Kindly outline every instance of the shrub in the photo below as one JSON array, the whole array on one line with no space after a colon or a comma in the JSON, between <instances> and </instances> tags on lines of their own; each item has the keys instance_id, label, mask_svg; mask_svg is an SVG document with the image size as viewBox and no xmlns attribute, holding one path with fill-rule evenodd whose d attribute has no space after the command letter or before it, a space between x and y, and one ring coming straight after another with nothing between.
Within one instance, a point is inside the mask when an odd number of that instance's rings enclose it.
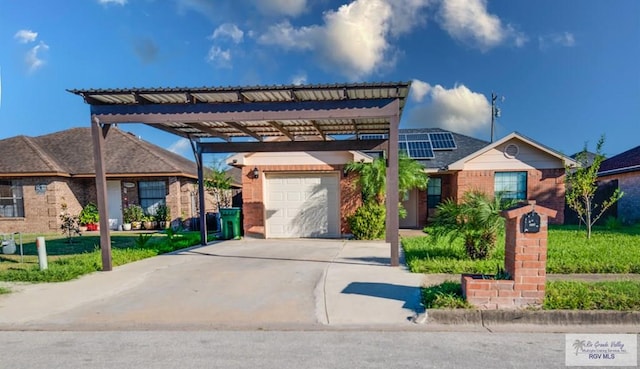
<instances>
[{"instance_id":1,"label":"shrub","mask_svg":"<svg viewBox=\"0 0 640 369\"><path fill-rule=\"evenodd\" d=\"M495 248L498 233L504 226L504 220L501 216L501 211L515 204L514 200L503 201L497 194L493 199L483 192L471 191L464 194L461 202L457 203L451 199L446 200L438 206L438 212L434 220L431 230L435 240L442 237L447 237L450 241L459 237L463 239L467 255L473 260L488 259Z\"/></svg>"},{"instance_id":2,"label":"shrub","mask_svg":"<svg viewBox=\"0 0 640 369\"><path fill-rule=\"evenodd\" d=\"M622 228L622 222L617 218L613 216L610 216L606 218L605 223L605 228L608 230L618 230Z\"/></svg>"},{"instance_id":3,"label":"shrub","mask_svg":"<svg viewBox=\"0 0 640 369\"><path fill-rule=\"evenodd\" d=\"M99 222L99 214L98 207L94 203L90 202L81 210L78 216L79 223L83 225L94 224Z\"/></svg>"},{"instance_id":4,"label":"shrub","mask_svg":"<svg viewBox=\"0 0 640 369\"><path fill-rule=\"evenodd\" d=\"M161 204L157 206L155 216L155 220L158 222L163 222L170 221L171 219L170 210L167 205Z\"/></svg>"},{"instance_id":5,"label":"shrub","mask_svg":"<svg viewBox=\"0 0 640 369\"><path fill-rule=\"evenodd\" d=\"M61 222L60 229L62 230L62 234L67 237L67 242L72 243L74 235L81 235L79 227L79 221L77 216L74 216L69 213L67 204L62 204L62 211L59 216Z\"/></svg>"},{"instance_id":6,"label":"shrub","mask_svg":"<svg viewBox=\"0 0 640 369\"><path fill-rule=\"evenodd\" d=\"M124 208L123 213L123 219L125 223L140 222L141 222L144 216L144 213L142 207L138 205L134 204L133 204Z\"/></svg>"},{"instance_id":7,"label":"shrub","mask_svg":"<svg viewBox=\"0 0 640 369\"><path fill-rule=\"evenodd\" d=\"M385 217L386 211L384 206L374 203L370 203L362 206L351 216L347 218L352 233L356 239L364 240L383 239L385 235Z\"/></svg>"}]
</instances>

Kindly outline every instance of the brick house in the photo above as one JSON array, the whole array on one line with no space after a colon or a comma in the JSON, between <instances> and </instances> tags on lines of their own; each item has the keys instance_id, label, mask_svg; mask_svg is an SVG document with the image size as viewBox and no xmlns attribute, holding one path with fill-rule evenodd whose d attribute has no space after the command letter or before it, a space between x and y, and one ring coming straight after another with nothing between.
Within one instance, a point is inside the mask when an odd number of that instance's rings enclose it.
<instances>
[{"instance_id":1,"label":"brick house","mask_svg":"<svg viewBox=\"0 0 640 369\"><path fill-rule=\"evenodd\" d=\"M640 188L640 146L631 149L605 160L601 164L598 174L598 181L602 184L617 181L617 186L624 194L622 198L617 202L617 212L618 218L625 223L631 223L640 221Z\"/></svg>"},{"instance_id":2,"label":"brick house","mask_svg":"<svg viewBox=\"0 0 640 369\"><path fill-rule=\"evenodd\" d=\"M14 232L35 233L58 232L60 227L59 215L65 203L71 214L77 214L89 202L96 202L95 173L91 132L90 128L74 128L37 137L18 136L0 140L0 232ZM139 204L150 214L158 204L166 204L170 209L172 217L195 217L198 213L197 169L195 163L183 157L140 139L133 135L114 127L107 138L105 148L109 218L110 228L117 229L122 222L122 208L132 204ZM212 199L207 197L207 211L213 204Z\"/></svg>"},{"instance_id":3,"label":"brick house","mask_svg":"<svg viewBox=\"0 0 640 369\"><path fill-rule=\"evenodd\" d=\"M479 190L492 194L500 192L502 196L526 200L536 200L538 204L557 211L556 223L563 223L565 189L564 184L564 165L577 165L574 160L517 133L513 133L494 143L490 143L467 136L439 129L399 130L399 148L424 165L430 177L426 191L412 190L402 202L409 215L399 222L402 228L423 228L438 204L445 198L459 199L465 191ZM346 219L361 203L359 192L353 185L353 175L344 176L344 166L351 161L367 161L384 154L382 149L377 151L355 152L241 153L231 157L228 164L242 169L242 190L245 234L268 238L305 237L339 237L349 232Z\"/></svg>"}]
</instances>

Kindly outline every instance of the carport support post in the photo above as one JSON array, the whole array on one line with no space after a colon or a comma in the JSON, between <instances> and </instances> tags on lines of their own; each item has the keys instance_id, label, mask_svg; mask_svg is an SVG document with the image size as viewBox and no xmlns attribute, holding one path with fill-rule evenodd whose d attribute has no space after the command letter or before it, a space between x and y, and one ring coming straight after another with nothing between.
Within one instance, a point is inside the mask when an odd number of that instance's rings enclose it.
<instances>
[{"instance_id":1,"label":"carport support post","mask_svg":"<svg viewBox=\"0 0 640 369\"><path fill-rule=\"evenodd\" d=\"M205 206L204 178L202 150L198 142L197 146L196 161L197 166L198 182L199 204L199 215L201 243L203 246L207 245L206 213Z\"/></svg>"},{"instance_id":2,"label":"carport support post","mask_svg":"<svg viewBox=\"0 0 640 369\"><path fill-rule=\"evenodd\" d=\"M398 165L398 143L399 107L398 113L390 118L389 136L387 157L386 180L386 240L390 245L390 262L391 266L399 266L399 239L398 230L399 226L398 209L399 196L398 185L398 176L399 172ZM395 100L394 104L398 104L398 100Z\"/></svg>"},{"instance_id":3,"label":"carport support post","mask_svg":"<svg viewBox=\"0 0 640 369\"><path fill-rule=\"evenodd\" d=\"M102 271L112 271L112 258L110 237L109 220L107 205L107 194L106 173L104 159L104 146L106 137L110 128L110 124L102 125L97 117L93 116L91 124L94 154L94 160L96 180L97 204L98 202L100 233L100 244L102 260Z\"/></svg>"}]
</instances>

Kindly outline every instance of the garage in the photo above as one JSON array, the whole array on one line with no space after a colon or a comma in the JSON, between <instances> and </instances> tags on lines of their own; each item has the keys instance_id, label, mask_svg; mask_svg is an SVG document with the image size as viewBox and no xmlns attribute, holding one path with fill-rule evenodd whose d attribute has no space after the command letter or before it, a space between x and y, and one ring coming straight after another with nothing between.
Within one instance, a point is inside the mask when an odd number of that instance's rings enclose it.
<instances>
[{"instance_id":1,"label":"garage","mask_svg":"<svg viewBox=\"0 0 640 369\"><path fill-rule=\"evenodd\" d=\"M266 173L265 205L266 233L266 238L336 238L340 237L339 190L339 175L335 173Z\"/></svg>"}]
</instances>

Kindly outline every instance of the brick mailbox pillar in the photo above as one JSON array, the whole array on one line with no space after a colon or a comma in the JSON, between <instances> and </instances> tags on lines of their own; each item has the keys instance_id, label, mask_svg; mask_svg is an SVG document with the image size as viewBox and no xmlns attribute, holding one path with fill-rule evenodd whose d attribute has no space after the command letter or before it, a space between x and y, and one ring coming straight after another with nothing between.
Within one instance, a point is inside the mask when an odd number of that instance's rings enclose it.
<instances>
[{"instance_id":1,"label":"brick mailbox pillar","mask_svg":"<svg viewBox=\"0 0 640 369\"><path fill-rule=\"evenodd\" d=\"M545 290L547 250L548 218L556 216L557 211L535 205L535 201L529 201L529 203L518 207L503 211L502 216L506 218L505 231L505 271L509 274L509 279L500 280L494 279L489 276L466 274L462 276L462 286L463 294L470 303L482 309L511 309L533 305L539 305L543 302Z\"/></svg>"}]
</instances>

